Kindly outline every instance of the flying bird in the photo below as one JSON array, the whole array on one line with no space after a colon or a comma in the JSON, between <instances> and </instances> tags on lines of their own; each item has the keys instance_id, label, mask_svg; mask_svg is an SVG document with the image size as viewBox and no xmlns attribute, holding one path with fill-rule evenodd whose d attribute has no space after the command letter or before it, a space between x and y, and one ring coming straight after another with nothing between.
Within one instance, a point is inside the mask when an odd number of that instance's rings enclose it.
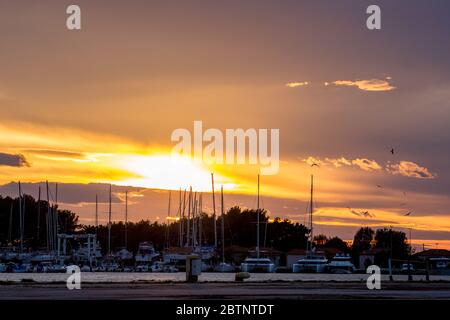
<instances>
[{"instance_id":1,"label":"flying bird","mask_svg":"<svg viewBox=\"0 0 450 320\"><path fill-rule=\"evenodd\" d=\"M311 167L315 166L320 167L319 164L315 163L314 163L310 165L312 166Z\"/></svg>"},{"instance_id":2,"label":"flying bird","mask_svg":"<svg viewBox=\"0 0 450 320\"><path fill-rule=\"evenodd\" d=\"M410 211L405 214L403 215L406 216L410 216L412 212L413 211Z\"/></svg>"},{"instance_id":3,"label":"flying bird","mask_svg":"<svg viewBox=\"0 0 450 320\"><path fill-rule=\"evenodd\" d=\"M348 207L351 213L357 216L362 217L366 217L367 219L367 217L371 218L375 216L375 215L372 214L366 210L367 211L361 211L359 212L350 208L351 207Z\"/></svg>"},{"instance_id":4,"label":"flying bird","mask_svg":"<svg viewBox=\"0 0 450 320\"><path fill-rule=\"evenodd\" d=\"M376 186L379 188L383 188L383 186L379 185Z\"/></svg>"},{"instance_id":5,"label":"flying bird","mask_svg":"<svg viewBox=\"0 0 450 320\"><path fill-rule=\"evenodd\" d=\"M374 217L374 215L367 211L362 211L360 214L365 217L370 217L370 218Z\"/></svg>"},{"instance_id":6,"label":"flying bird","mask_svg":"<svg viewBox=\"0 0 450 320\"><path fill-rule=\"evenodd\" d=\"M354 210L350 210L352 214L356 215L357 216L361 216L360 213L359 213Z\"/></svg>"},{"instance_id":7,"label":"flying bird","mask_svg":"<svg viewBox=\"0 0 450 320\"><path fill-rule=\"evenodd\" d=\"M394 150L393 147L390 151L393 156L394 154Z\"/></svg>"}]
</instances>

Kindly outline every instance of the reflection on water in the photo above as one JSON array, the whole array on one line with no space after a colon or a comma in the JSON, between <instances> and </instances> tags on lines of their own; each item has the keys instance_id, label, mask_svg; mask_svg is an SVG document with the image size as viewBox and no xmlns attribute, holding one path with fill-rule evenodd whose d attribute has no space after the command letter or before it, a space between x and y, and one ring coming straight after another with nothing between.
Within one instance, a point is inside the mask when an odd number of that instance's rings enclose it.
<instances>
[{"instance_id":1,"label":"reflection on water","mask_svg":"<svg viewBox=\"0 0 450 320\"><path fill-rule=\"evenodd\" d=\"M185 281L186 277L185 272L171 273L139 273L134 272L128 273L100 272L82 272L81 276L82 282L90 282L94 283L99 282L105 283L112 282L130 283L135 282L164 282L168 281L179 282ZM341 282L350 281L366 281L368 274L315 274L271 273L252 273L250 279L246 280L259 282L270 281L337 281ZM62 273L0 273L0 281L7 281L20 282L24 279L39 282L65 282L69 275ZM199 277L199 282L234 282L235 273L212 273L202 273ZM435 281L450 281L450 276L430 276L430 280ZM394 275L395 281L407 281L407 275ZM425 280L425 276L415 275L413 280ZM382 281L388 281L388 275L382 275Z\"/></svg>"}]
</instances>

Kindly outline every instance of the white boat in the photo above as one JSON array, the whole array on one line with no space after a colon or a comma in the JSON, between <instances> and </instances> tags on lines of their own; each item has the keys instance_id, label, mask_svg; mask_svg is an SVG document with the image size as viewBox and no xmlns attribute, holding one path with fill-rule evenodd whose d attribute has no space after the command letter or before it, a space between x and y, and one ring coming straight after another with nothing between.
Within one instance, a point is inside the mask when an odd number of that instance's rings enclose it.
<instances>
[{"instance_id":1,"label":"white boat","mask_svg":"<svg viewBox=\"0 0 450 320\"><path fill-rule=\"evenodd\" d=\"M178 272L178 269L174 266L170 264L167 264L161 261L156 261L150 268L152 272L167 272L169 273Z\"/></svg>"},{"instance_id":2,"label":"white boat","mask_svg":"<svg viewBox=\"0 0 450 320\"><path fill-rule=\"evenodd\" d=\"M145 264L141 264L143 265L139 265L135 267L134 271L137 272L149 272L151 270L149 266Z\"/></svg>"},{"instance_id":3,"label":"white boat","mask_svg":"<svg viewBox=\"0 0 450 320\"><path fill-rule=\"evenodd\" d=\"M79 259L83 261L88 261L90 256L91 257L95 259L98 259L102 258L101 247L100 243L98 241L95 246L91 246L90 253L89 251L87 242L84 242L73 255Z\"/></svg>"},{"instance_id":4,"label":"white boat","mask_svg":"<svg viewBox=\"0 0 450 320\"><path fill-rule=\"evenodd\" d=\"M231 272L235 271L235 267L230 264L225 262L225 234L224 227L225 221L224 223L225 215L224 206L224 202L223 185L221 188L221 240L222 248L221 252L222 256L222 262L217 265L214 267L214 271L219 272Z\"/></svg>"},{"instance_id":5,"label":"white boat","mask_svg":"<svg viewBox=\"0 0 450 320\"><path fill-rule=\"evenodd\" d=\"M113 272L120 271L120 268L119 263L118 263L113 255L107 255L102 263L102 268L103 266L104 271L109 272Z\"/></svg>"},{"instance_id":6,"label":"white boat","mask_svg":"<svg viewBox=\"0 0 450 320\"><path fill-rule=\"evenodd\" d=\"M297 263L293 264L293 269L291 270L295 273L303 272L305 273L309 272L316 273L323 273L326 271L327 267L328 260L323 256L319 256L311 255L305 257L298 260Z\"/></svg>"},{"instance_id":7,"label":"white boat","mask_svg":"<svg viewBox=\"0 0 450 320\"><path fill-rule=\"evenodd\" d=\"M125 248L121 248L115 255L117 259L121 260L119 261L132 260L133 258L133 253L129 251Z\"/></svg>"},{"instance_id":8,"label":"white boat","mask_svg":"<svg viewBox=\"0 0 450 320\"><path fill-rule=\"evenodd\" d=\"M247 257L241 264L241 271L246 272L259 272L272 273L276 271L276 267L272 260L268 258L260 257L259 224L260 226L260 208L259 204L260 198L260 176L258 173L257 197L257 209L256 214L257 218L256 225L256 257Z\"/></svg>"},{"instance_id":9,"label":"white boat","mask_svg":"<svg viewBox=\"0 0 450 320\"><path fill-rule=\"evenodd\" d=\"M80 269L81 272L89 272L93 271L91 267L88 265L83 265Z\"/></svg>"},{"instance_id":10,"label":"white boat","mask_svg":"<svg viewBox=\"0 0 450 320\"><path fill-rule=\"evenodd\" d=\"M295 263L293 264L292 271L294 273L302 272L306 272L321 273L326 272L327 268L328 261L325 257L320 255L316 255L313 246L313 215L314 211L313 190L313 175L311 175L311 182L310 201L309 205L310 211L309 213L310 217L310 227L309 240L307 244L307 253L306 257L300 259Z\"/></svg>"},{"instance_id":11,"label":"white boat","mask_svg":"<svg viewBox=\"0 0 450 320\"><path fill-rule=\"evenodd\" d=\"M221 262L221 263L215 266L214 271L219 272L233 272L235 271L235 267L232 265L228 263Z\"/></svg>"},{"instance_id":12,"label":"white boat","mask_svg":"<svg viewBox=\"0 0 450 320\"><path fill-rule=\"evenodd\" d=\"M12 272L17 273L25 273L32 272L33 270L32 265L28 263L24 263L20 264L13 264L12 268Z\"/></svg>"},{"instance_id":13,"label":"white boat","mask_svg":"<svg viewBox=\"0 0 450 320\"><path fill-rule=\"evenodd\" d=\"M139 246L138 250L135 256L135 260L137 264L149 264L155 260L159 255L155 250L153 244L150 242L145 241L140 243Z\"/></svg>"},{"instance_id":14,"label":"white boat","mask_svg":"<svg viewBox=\"0 0 450 320\"><path fill-rule=\"evenodd\" d=\"M257 272L272 273L276 271L276 267L274 263L268 258L253 258L247 257L241 265L241 271L246 272Z\"/></svg>"},{"instance_id":15,"label":"white boat","mask_svg":"<svg viewBox=\"0 0 450 320\"><path fill-rule=\"evenodd\" d=\"M12 246L8 246L0 248L0 259L6 262L14 260L17 260L18 256L18 250L16 247Z\"/></svg>"},{"instance_id":16,"label":"white boat","mask_svg":"<svg viewBox=\"0 0 450 320\"><path fill-rule=\"evenodd\" d=\"M34 263L55 262L55 255L51 253L43 252L36 252L31 258L31 262Z\"/></svg>"},{"instance_id":17,"label":"white boat","mask_svg":"<svg viewBox=\"0 0 450 320\"><path fill-rule=\"evenodd\" d=\"M351 273L355 272L355 268L356 269L354 265L351 261L351 259L350 255L346 254L336 254L334 258L332 259L328 265L328 271L332 273Z\"/></svg>"},{"instance_id":18,"label":"white boat","mask_svg":"<svg viewBox=\"0 0 450 320\"><path fill-rule=\"evenodd\" d=\"M435 269L445 269L449 267L450 265L450 258L442 257L433 257L428 260L437 268Z\"/></svg>"}]
</instances>

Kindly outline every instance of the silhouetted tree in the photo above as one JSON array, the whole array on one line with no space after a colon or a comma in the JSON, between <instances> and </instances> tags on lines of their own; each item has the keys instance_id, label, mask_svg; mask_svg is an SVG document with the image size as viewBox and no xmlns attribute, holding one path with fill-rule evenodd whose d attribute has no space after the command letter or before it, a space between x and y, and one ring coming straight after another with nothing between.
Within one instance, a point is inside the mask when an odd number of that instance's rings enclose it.
<instances>
[{"instance_id":1,"label":"silhouetted tree","mask_svg":"<svg viewBox=\"0 0 450 320\"><path fill-rule=\"evenodd\" d=\"M324 248L332 248L337 249L343 252L344 253L348 253L350 252L350 248L348 247L347 243L338 237L328 238L324 245Z\"/></svg>"},{"instance_id":2,"label":"silhouetted tree","mask_svg":"<svg viewBox=\"0 0 450 320\"><path fill-rule=\"evenodd\" d=\"M407 238L405 233L400 231L396 231L388 228L385 228L376 230L375 239L376 243L374 248L384 249L376 257L378 263L382 265L387 265L388 258L392 256L392 259L403 260L407 259L409 252L410 247L407 242Z\"/></svg>"}]
</instances>

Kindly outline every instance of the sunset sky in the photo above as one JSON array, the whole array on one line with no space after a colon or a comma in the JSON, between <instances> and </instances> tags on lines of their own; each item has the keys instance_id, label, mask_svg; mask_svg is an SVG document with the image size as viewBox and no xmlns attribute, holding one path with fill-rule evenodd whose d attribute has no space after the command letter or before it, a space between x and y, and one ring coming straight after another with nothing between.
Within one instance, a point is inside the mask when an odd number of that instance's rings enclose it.
<instances>
[{"instance_id":1,"label":"sunset sky","mask_svg":"<svg viewBox=\"0 0 450 320\"><path fill-rule=\"evenodd\" d=\"M59 205L79 213L82 222L93 223L95 193L100 196L102 221L106 219L108 182L113 184L115 220L123 219L124 190L130 191L130 216L132 220L147 219L165 221L169 188L177 200L178 190L191 186L200 191L210 191L210 172L215 172L217 191L224 183L226 206L256 207L257 165L209 165L171 158L171 132L179 127L193 131L193 121L201 120L205 129L254 128L280 129L280 169L278 174L261 178L262 205L271 215L304 223L311 173L315 176L316 232L351 239L360 226L389 227L408 232L411 227L415 245L424 243L429 247L450 248L450 3L446 1L375 1L381 8L383 29L371 31L366 28L366 9L373 1L178 1L0 1L0 195L18 196L17 180L22 182L26 193L37 195L38 184L46 180L59 183ZM82 31L68 31L65 25L67 5L77 3L82 9ZM209 193L205 198L205 211L212 212ZM368 211L373 217L361 217L354 213Z\"/></svg>"}]
</instances>

